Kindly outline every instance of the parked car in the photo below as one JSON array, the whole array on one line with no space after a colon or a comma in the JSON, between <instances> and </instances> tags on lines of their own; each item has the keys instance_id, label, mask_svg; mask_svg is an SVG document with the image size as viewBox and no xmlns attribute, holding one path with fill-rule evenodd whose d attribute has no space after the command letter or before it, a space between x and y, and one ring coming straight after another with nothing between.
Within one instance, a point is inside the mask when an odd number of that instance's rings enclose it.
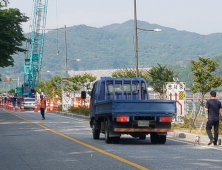
<instances>
[{"instance_id":1,"label":"parked car","mask_svg":"<svg viewBox=\"0 0 222 170\"><path fill-rule=\"evenodd\" d=\"M35 98L31 98L28 97L24 98L23 103L24 101L24 109L35 109L35 102L36 102Z\"/></svg>"}]
</instances>

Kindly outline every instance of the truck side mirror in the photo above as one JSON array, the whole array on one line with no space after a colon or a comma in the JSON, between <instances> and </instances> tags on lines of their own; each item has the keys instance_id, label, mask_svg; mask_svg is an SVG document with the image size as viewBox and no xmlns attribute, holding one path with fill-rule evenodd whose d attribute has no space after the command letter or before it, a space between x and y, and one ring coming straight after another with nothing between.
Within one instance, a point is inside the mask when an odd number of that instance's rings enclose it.
<instances>
[{"instance_id":1,"label":"truck side mirror","mask_svg":"<svg viewBox=\"0 0 222 170\"><path fill-rule=\"evenodd\" d=\"M86 99L86 91L81 91L81 99Z\"/></svg>"}]
</instances>

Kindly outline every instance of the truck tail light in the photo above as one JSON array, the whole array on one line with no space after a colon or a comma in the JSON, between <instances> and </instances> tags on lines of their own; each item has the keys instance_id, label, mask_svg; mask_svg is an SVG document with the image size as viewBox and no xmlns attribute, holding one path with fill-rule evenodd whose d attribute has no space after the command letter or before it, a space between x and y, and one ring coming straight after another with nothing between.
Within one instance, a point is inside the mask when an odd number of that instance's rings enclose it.
<instances>
[{"instance_id":1,"label":"truck tail light","mask_svg":"<svg viewBox=\"0 0 222 170\"><path fill-rule=\"evenodd\" d=\"M172 117L159 117L159 122L172 122Z\"/></svg>"},{"instance_id":2,"label":"truck tail light","mask_svg":"<svg viewBox=\"0 0 222 170\"><path fill-rule=\"evenodd\" d=\"M127 116L117 116L116 118L116 122L129 122L129 117Z\"/></svg>"}]
</instances>

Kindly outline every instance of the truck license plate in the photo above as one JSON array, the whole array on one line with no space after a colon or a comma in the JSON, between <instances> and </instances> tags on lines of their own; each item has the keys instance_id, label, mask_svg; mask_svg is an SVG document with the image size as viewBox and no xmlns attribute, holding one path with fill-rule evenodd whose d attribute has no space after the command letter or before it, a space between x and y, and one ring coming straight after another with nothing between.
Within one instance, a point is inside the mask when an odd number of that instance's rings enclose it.
<instances>
[{"instance_id":1,"label":"truck license plate","mask_svg":"<svg viewBox=\"0 0 222 170\"><path fill-rule=\"evenodd\" d=\"M149 126L149 121L143 120L138 120L138 126Z\"/></svg>"}]
</instances>

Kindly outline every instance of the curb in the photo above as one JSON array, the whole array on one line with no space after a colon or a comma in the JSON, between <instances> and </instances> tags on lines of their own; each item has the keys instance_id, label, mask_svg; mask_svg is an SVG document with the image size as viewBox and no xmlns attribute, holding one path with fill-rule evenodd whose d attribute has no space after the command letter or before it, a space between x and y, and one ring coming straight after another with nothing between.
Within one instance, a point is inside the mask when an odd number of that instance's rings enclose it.
<instances>
[{"instance_id":1,"label":"curb","mask_svg":"<svg viewBox=\"0 0 222 170\"><path fill-rule=\"evenodd\" d=\"M189 140L195 142L195 141L197 134L195 134L184 132L179 131L176 131L172 132L168 132L167 135L171 137L183 139ZM199 135L200 137L200 143L207 143L209 142L209 138L208 137L203 135Z\"/></svg>"},{"instance_id":2,"label":"curb","mask_svg":"<svg viewBox=\"0 0 222 170\"><path fill-rule=\"evenodd\" d=\"M173 132L168 132L168 134L167 135L171 137L183 139L187 140L192 141L195 143L196 138L198 135L199 134L195 134L184 132L179 131L175 131ZM209 140L208 136L203 135L199 135L200 139L200 143L208 145L207 144L209 143L210 139ZM220 146L221 146L221 141L222 139L220 138L218 138L218 140L217 145Z\"/></svg>"},{"instance_id":3,"label":"curb","mask_svg":"<svg viewBox=\"0 0 222 170\"><path fill-rule=\"evenodd\" d=\"M172 132L168 132L167 134L169 137L178 138L182 140L187 140L195 142L195 141L197 134L195 134L179 131L176 131ZM49 113L54 113L66 116L74 117L83 119L88 120L89 120L89 117L87 116L80 115L72 113L63 112L59 111L54 111ZM204 144L208 144L209 143L209 139L208 136L203 135L199 135L200 137L200 143ZM220 137L218 140L218 146L222 146L221 143L222 139Z\"/></svg>"},{"instance_id":4,"label":"curb","mask_svg":"<svg viewBox=\"0 0 222 170\"><path fill-rule=\"evenodd\" d=\"M55 111L51 112L48 113L54 113L66 116L74 117L84 119L89 120L89 117L88 116L80 115L72 113L65 112L59 111Z\"/></svg>"}]
</instances>

